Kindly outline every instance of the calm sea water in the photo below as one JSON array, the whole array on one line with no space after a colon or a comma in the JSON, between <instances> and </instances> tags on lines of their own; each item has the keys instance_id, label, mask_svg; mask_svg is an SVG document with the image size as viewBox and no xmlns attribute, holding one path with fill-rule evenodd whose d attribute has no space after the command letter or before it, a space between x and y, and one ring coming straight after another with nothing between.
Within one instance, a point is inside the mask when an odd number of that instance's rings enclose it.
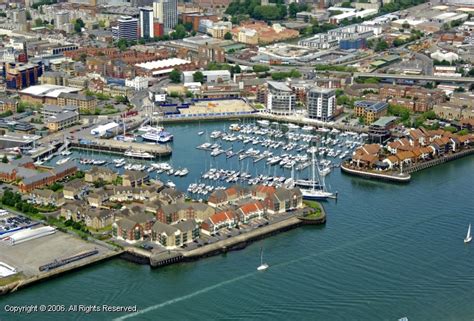
<instances>
[{"instance_id":1,"label":"calm sea water","mask_svg":"<svg viewBox=\"0 0 474 321\"><path fill-rule=\"evenodd\" d=\"M339 201L324 203L329 217L326 226L299 228L253 244L243 250L190 263L176 265L154 270L117 259L57 278L0 298L0 320L25 320L32 317L26 315L14 316L3 311L5 305L45 304L120 305L137 305L140 312L132 315L103 313L33 314L39 320L110 320L118 318L133 320L289 320L397 320L405 315L410 320L474 320L474 244L464 245L463 241L469 222L474 223L474 157L466 158L415 174L410 184L400 185L369 181L343 175L336 169L327 179L339 193ZM186 166L196 173L206 166L209 159L204 152L195 153L197 124L173 126L169 128L175 135L173 162L174 166ZM265 272L257 272L260 246L265 247L265 259L271 267ZM197 179L191 174L180 183L180 188ZM219 123L201 125L202 128L224 127Z\"/></svg>"}]
</instances>

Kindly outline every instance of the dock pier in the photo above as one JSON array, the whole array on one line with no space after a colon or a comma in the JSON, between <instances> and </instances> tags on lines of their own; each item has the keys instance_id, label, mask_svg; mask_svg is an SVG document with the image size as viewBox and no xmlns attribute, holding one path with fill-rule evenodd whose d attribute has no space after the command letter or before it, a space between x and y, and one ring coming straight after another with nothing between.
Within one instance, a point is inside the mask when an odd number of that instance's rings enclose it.
<instances>
[{"instance_id":1,"label":"dock pier","mask_svg":"<svg viewBox=\"0 0 474 321\"><path fill-rule=\"evenodd\" d=\"M128 150L138 151L142 152L146 152L151 154L156 157L166 157L171 156L172 152L172 148L167 145L151 144L147 144L131 142L125 142L114 140L97 139L87 140L87 143L78 141L70 142L70 147L72 148L86 150L109 153L122 155Z\"/></svg>"}]
</instances>

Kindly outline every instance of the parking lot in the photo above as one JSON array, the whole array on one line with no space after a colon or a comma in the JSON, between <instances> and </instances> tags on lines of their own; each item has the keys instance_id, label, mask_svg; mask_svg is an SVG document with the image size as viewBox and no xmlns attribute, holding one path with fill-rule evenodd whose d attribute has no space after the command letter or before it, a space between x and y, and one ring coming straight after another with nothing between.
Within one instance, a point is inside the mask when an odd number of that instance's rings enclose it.
<instances>
[{"instance_id":1,"label":"parking lot","mask_svg":"<svg viewBox=\"0 0 474 321\"><path fill-rule=\"evenodd\" d=\"M16 231L33 226L39 224L36 222L34 222L30 219L26 217L12 214L5 210L0 210L0 238L6 236L12 232Z\"/></svg>"}]
</instances>

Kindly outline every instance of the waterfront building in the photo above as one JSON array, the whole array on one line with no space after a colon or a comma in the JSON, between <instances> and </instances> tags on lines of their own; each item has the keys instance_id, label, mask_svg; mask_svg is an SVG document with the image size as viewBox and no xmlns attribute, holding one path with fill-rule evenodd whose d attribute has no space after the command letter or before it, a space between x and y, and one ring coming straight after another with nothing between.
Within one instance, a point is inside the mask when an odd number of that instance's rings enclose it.
<instances>
[{"instance_id":1,"label":"waterfront building","mask_svg":"<svg viewBox=\"0 0 474 321\"><path fill-rule=\"evenodd\" d=\"M210 206L204 203L192 202L186 203L180 202L178 203L173 203L164 205L157 211L156 215L156 219L161 222L167 224L173 224L181 220L186 219L194 219L199 222L205 221L207 219L215 213L215 210Z\"/></svg>"},{"instance_id":2,"label":"waterfront building","mask_svg":"<svg viewBox=\"0 0 474 321\"><path fill-rule=\"evenodd\" d=\"M238 222L238 218L233 210L226 210L217 213L213 215L204 221L201 225L201 229L204 234L209 235L213 235L221 229L226 228L234 228Z\"/></svg>"},{"instance_id":3,"label":"waterfront building","mask_svg":"<svg viewBox=\"0 0 474 321\"><path fill-rule=\"evenodd\" d=\"M275 189L275 191L266 198L263 203L266 209L269 214L273 214L284 213L289 211L298 209L303 207L303 196L299 188L295 188L289 189L280 187Z\"/></svg>"},{"instance_id":4,"label":"waterfront building","mask_svg":"<svg viewBox=\"0 0 474 321\"><path fill-rule=\"evenodd\" d=\"M55 116L59 114L67 111L74 112L78 112L78 108L75 106L68 105L64 106L50 105L43 105L42 112L42 116L46 119L49 117Z\"/></svg>"},{"instance_id":5,"label":"waterfront building","mask_svg":"<svg viewBox=\"0 0 474 321\"><path fill-rule=\"evenodd\" d=\"M73 175L77 170L77 165L73 162L66 162L66 163L55 167L49 171L45 171L41 172L37 171L31 175L31 174L23 178L19 184L19 191L25 193L30 192L36 188L41 188L45 186L50 185L54 183L59 180L63 179L68 176ZM15 174L15 180L23 177L17 177ZM18 172L20 175L22 173Z\"/></svg>"},{"instance_id":6,"label":"waterfront building","mask_svg":"<svg viewBox=\"0 0 474 321\"><path fill-rule=\"evenodd\" d=\"M149 175L145 172L140 171L126 170L122 176L122 186L128 186L135 187L140 186L144 184L149 181Z\"/></svg>"},{"instance_id":7,"label":"waterfront building","mask_svg":"<svg viewBox=\"0 0 474 321\"><path fill-rule=\"evenodd\" d=\"M154 32L154 25L153 8L149 7L143 7L141 8L140 9L139 20L140 26L139 31L140 29L140 38L149 39L149 38L153 38L155 37Z\"/></svg>"},{"instance_id":8,"label":"waterfront building","mask_svg":"<svg viewBox=\"0 0 474 321\"><path fill-rule=\"evenodd\" d=\"M385 116L380 118L376 121L370 124L368 133L369 137L369 141L373 143L377 143L381 144L387 141L391 136L390 129L394 127L396 123L397 118L392 116L389 117Z\"/></svg>"},{"instance_id":9,"label":"waterfront building","mask_svg":"<svg viewBox=\"0 0 474 321\"><path fill-rule=\"evenodd\" d=\"M307 94L307 101L308 117L313 119L317 119L325 121L332 119L334 117L336 109L336 99L335 90L326 88L320 88L316 87L309 90Z\"/></svg>"},{"instance_id":10,"label":"waterfront building","mask_svg":"<svg viewBox=\"0 0 474 321\"><path fill-rule=\"evenodd\" d=\"M296 101L296 95L292 91L286 84L282 82L268 81L267 85L268 85L267 99L266 104L267 108L271 113L283 115L289 115L293 113L295 109Z\"/></svg>"},{"instance_id":11,"label":"waterfront building","mask_svg":"<svg viewBox=\"0 0 474 321\"><path fill-rule=\"evenodd\" d=\"M263 203L259 201L251 201L240 206L236 211L237 214L240 222L247 223L251 220L257 218L261 218L263 217L265 213L265 209Z\"/></svg>"},{"instance_id":12,"label":"waterfront building","mask_svg":"<svg viewBox=\"0 0 474 321\"><path fill-rule=\"evenodd\" d=\"M162 23L166 32L174 28L178 23L178 13L177 6L178 0L155 0L153 3L153 10L154 18L156 18L161 25Z\"/></svg>"},{"instance_id":13,"label":"waterfront building","mask_svg":"<svg viewBox=\"0 0 474 321\"><path fill-rule=\"evenodd\" d=\"M89 183L93 183L99 181L108 182L106 183L111 183L117 179L118 174L114 171L108 168L109 167L103 167L95 166L90 169L91 170L86 171L85 176L85 181Z\"/></svg>"},{"instance_id":14,"label":"waterfront building","mask_svg":"<svg viewBox=\"0 0 474 321\"><path fill-rule=\"evenodd\" d=\"M181 221L173 225L169 225L158 221L153 224L151 234L151 239L156 242L168 249L173 249L177 248L194 241L199 237L200 233L199 224L193 219Z\"/></svg>"}]
</instances>

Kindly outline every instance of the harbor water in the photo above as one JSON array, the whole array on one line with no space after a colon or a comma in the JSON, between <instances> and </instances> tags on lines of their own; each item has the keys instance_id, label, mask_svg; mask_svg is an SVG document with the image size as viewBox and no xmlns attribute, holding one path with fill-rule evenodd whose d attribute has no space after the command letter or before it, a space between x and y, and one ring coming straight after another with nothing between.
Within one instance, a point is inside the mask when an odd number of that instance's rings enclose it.
<instances>
[{"instance_id":1,"label":"harbor water","mask_svg":"<svg viewBox=\"0 0 474 321\"><path fill-rule=\"evenodd\" d=\"M410 184L401 185L363 179L342 174L336 167L327 177L327 184L339 193L337 201L324 202L328 217L326 226L298 228L255 243L242 250L190 263L179 264L157 269L116 259L50 280L1 298L0 320L26 320L32 317L42 320L221 320L397 320L405 316L411 321L446 320L466 321L474 319L474 244L463 244L469 222L474 223L474 204L472 183L474 179L474 157L471 156L413 174ZM166 126L174 136L173 155L169 162L175 167L186 167L191 171L186 177L174 179L179 188L184 189L191 183L196 182L203 171L211 166L209 152L194 149L206 140L196 132L228 129L228 123L203 123ZM62 313L54 312L29 315L13 315L2 310L5 305L24 305L28 304L83 305L111 305L122 306L137 305L138 312L133 314L92 312L88 314L77 312ZM222 155L212 161L220 162L215 167L240 170L238 159L227 159ZM264 249L264 260L270 267L264 272L257 272L262 245ZM256 171L265 170L257 166Z\"/></svg>"}]
</instances>

